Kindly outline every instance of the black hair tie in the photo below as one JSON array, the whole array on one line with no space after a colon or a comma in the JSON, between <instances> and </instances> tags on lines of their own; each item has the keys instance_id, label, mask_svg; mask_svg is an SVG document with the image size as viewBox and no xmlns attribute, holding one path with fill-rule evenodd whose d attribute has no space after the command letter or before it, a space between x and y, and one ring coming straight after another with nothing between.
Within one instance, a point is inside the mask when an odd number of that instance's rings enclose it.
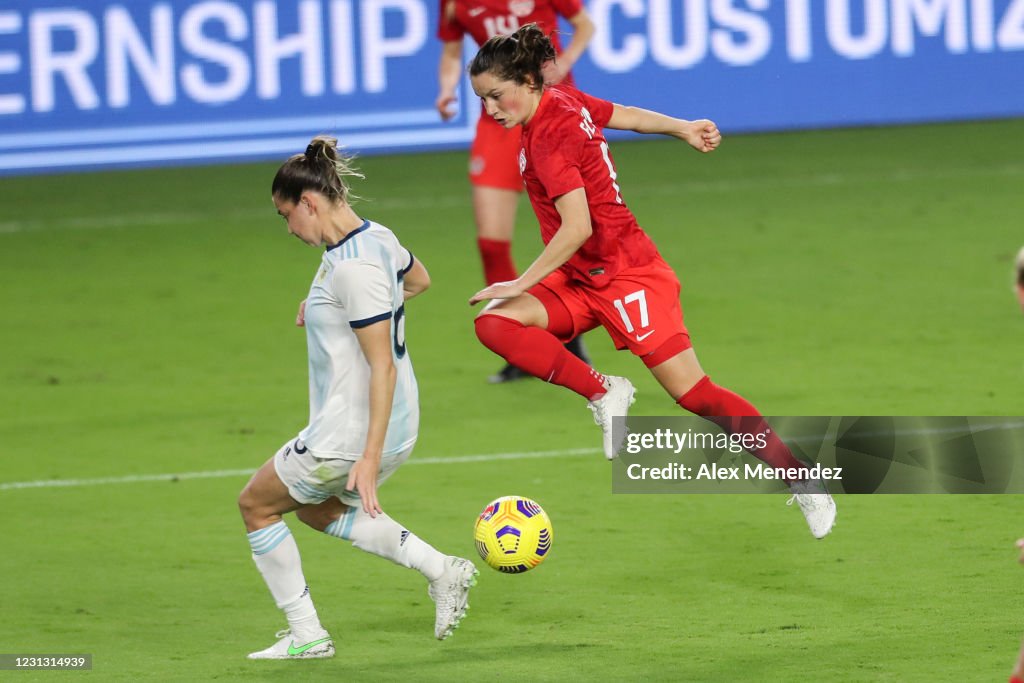
<instances>
[{"instance_id":1,"label":"black hair tie","mask_svg":"<svg viewBox=\"0 0 1024 683\"><path fill-rule=\"evenodd\" d=\"M305 151L305 156L308 158L312 159L314 156L314 147L312 143L310 143L307 147Z\"/></svg>"}]
</instances>

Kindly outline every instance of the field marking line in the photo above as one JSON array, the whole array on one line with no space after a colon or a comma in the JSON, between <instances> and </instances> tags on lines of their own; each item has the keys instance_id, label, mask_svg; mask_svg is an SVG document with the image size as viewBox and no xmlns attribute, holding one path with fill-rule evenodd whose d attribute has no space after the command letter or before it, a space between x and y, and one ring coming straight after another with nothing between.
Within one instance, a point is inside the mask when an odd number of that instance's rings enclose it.
<instances>
[{"instance_id":1,"label":"field marking line","mask_svg":"<svg viewBox=\"0 0 1024 683\"><path fill-rule=\"evenodd\" d=\"M169 482L194 479L220 478L253 475L255 468L176 473L129 475L124 476L74 479L58 479L0 483L0 491L42 488L78 487L165 481ZM591 455L601 452L601 448L579 448L529 452L519 452L440 457L412 458L403 466L472 463Z\"/></svg>"},{"instance_id":2,"label":"field marking line","mask_svg":"<svg viewBox=\"0 0 1024 683\"><path fill-rule=\"evenodd\" d=\"M248 476L255 472L254 468L194 472L134 475L78 479L58 479L0 483L0 491L40 488L78 487L149 482ZM600 448L577 448L527 452L514 452L457 456L412 458L404 466L425 465L439 465L537 459L561 457L587 456L602 452ZM964 432L962 427L929 428L857 433L862 438L885 436L937 436ZM976 425L971 434L1024 427L1024 421L1011 421L987 425ZM831 434L816 434L781 439L784 443L819 442L828 438Z\"/></svg>"}]
</instances>

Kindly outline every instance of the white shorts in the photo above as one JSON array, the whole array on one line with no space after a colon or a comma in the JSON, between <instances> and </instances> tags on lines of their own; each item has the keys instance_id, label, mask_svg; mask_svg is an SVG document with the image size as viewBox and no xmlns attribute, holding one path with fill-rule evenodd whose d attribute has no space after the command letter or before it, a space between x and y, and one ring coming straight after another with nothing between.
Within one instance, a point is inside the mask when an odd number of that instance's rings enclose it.
<instances>
[{"instance_id":1,"label":"white shorts","mask_svg":"<svg viewBox=\"0 0 1024 683\"><path fill-rule=\"evenodd\" d=\"M323 459L314 457L300 439L296 438L286 443L274 456L274 467L279 478L286 486L291 497L301 504L317 504L332 496L337 496L345 505L356 506L362 505L358 490L349 491L345 489L349 472L356 461L341 459ZM411 446L398 454L382 457L378 477L378 486L388 479L408 458L412 451Z\"/></svg>"}]
</instances>

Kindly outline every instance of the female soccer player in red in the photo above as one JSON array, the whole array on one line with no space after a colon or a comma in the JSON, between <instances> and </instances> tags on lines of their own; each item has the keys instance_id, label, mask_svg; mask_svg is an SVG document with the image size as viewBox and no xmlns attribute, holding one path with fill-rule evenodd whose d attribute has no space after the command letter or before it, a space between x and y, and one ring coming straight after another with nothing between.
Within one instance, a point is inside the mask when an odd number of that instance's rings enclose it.
<instances>
[{"instance_id":1,"label":"female soccer player in red","mask_svg":"<svg viewBox=\"0 0 1024 683\"><path fill-rule=\"evenodd\" d=\"M455 114L456 89L463 75L462 49L464 36L468 33L479 46L492 36L510 34L523 24L535 22L550 39L559 58L542 66L543 76L547 83L572 82L570 70L582 54L594 33L594 26L580 0L441 0L440 22L437 34L443 45L439 68L439 92L435 105L443 120L450 120ZM473 189L473 206L477 232L477 243L487 284L515 279L516 270L511 251L517 205L524 185L516 162L521 144L519 128L503 128L488 116L480 115L471 151L469 176ZM572 38L564 51L560 47L556 30L559 16L565 18L573 28ZM507 365L489 379L493 383L511 381L527 375L513 365ZM569 349L580 358L587 360L581 341L573 340Z\"/></svg>"},{"instance_id":2,"label":"female soccer player in red","mask_svg":"<svg viewBox=\"0 0 1024 683\"><path fill-rule=\"evenodd\" d=\"M712 420L731 433L766 434L766 447L752 453L775 468L803 467L745 398L713 383L700 366L683 321L679 281L625 204L602 128L671 135L706 153L718 148L722 134L710 120L687 121L594 98L568 85L544 86L542 67L555 56L551 42L536 25L525 25L510 36L490 38L469 65L472 84L488 116L507 129L521 126L523 139L518 163L546 245L539 257L518 278L492 284L472 296L470 303L492 300L475 320L477 336L485 346L530 374L568 388L585 397L604 433L604 455L613 459L618 451L612 435L612 416L625 416L635 391L628 379L601 375L566 351L561 342L601 325L608 331L618 349L628 349L641 359L680 407ZM832 529L836 505L818 482L793 481L790 485L815 537L821 538Z\"/></svg>"}]
</instances>

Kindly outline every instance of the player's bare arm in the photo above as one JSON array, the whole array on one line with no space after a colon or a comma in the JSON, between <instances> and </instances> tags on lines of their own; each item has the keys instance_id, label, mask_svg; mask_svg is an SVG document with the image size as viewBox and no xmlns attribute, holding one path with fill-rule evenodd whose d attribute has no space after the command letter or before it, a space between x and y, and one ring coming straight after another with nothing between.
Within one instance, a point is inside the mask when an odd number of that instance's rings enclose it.
<instances>
[{"instance_id":1,"label":"player's bare arm","mask_svg":"<svg viewBox=\"0 0 1024 683\"><path fill-rule=\"evenodd\" d=\"M629 130L640 133L668 135L684 141L698 151L706 153L713 151L719 146L722 136L715 123L707 119L689 120L675 118L656 112L636 107L615 104L612 115L605 127L621 130Z\"/></svg>"},{"instance_id":2,"label":"player's bare arm","mask_svg":"<svg viewBox=\"0 0 1024 683\"><path fill-rule=\"evenodd\" d=\"M456 90L462 75L462 46L461 41L448 41L443 44L438 71L439 93L435 102L436 109L444 121L450 120L456 113L453 107L456 100Z\"/></svg>"},{"instance_id":3,"label":"player's bare arm","mask_svg":"<svg viewBox=\"0 0 1024 683\"><path fill-rule=\"evenodd\" d=\"M425 267L419 260L414 258L413 265L405 275L403 279L403 294L406 301L422 293L429 288L431 283L429 275Z\"/></svg>"},{"instance_id":4,"label":"player's bare arm","mask_svg":"<svg viewBox=\"0 0 1024 683\"><path fill-rule=\"evenodd\" d=\"M595 26L586 10L582 10L568 20L573 30L572 38L558 59L564 62L567 72L581 57L595 32Z\"/></svg>"},{"instance_id":5,"label":"player's bare arm","mask_svg":"<svg viewBox=\"0 0 1024 683\"><path fill-rule=\"evenodd\" d=\"M544 67L544 75L545 83L556 84L560 82L568 75L572 68L584 52L595 32L595 25L585 10L581 11L567 20L572 27L572 39L561 54L555 60Z\"/></svg>"},{"instance_id":6,"label":"player's bare arm","mask_svg":"<svg viewBox=\"0 0 1024 683\"><path fill-rule=\"evenodd\" d=\"M366 444L362 458L353 466L346 486L347 490L358 490L365 511L373 517L382 510L376 495L377 479L387 428L390 418L397 375L392 354L391 321L385 320L354 330L355 334L370 368L369 397L369 421Z\"/></svg>"},{"instance_id":7,"label":"player's bare arm","mask_svg":"<svg viewBox=\"0 0 1024 683\"><path fill-rule=\"evenodd\" d=\"M513 281L496 283L476 293L470 300L470 306L487 299L504 299L513 298L527 291L569 260L593 233L585 189L581 187L571 191L555 199L555 206L562 220L561 225L555 234L538 257L520 277Z\"/></svg>"}]
</instances>

